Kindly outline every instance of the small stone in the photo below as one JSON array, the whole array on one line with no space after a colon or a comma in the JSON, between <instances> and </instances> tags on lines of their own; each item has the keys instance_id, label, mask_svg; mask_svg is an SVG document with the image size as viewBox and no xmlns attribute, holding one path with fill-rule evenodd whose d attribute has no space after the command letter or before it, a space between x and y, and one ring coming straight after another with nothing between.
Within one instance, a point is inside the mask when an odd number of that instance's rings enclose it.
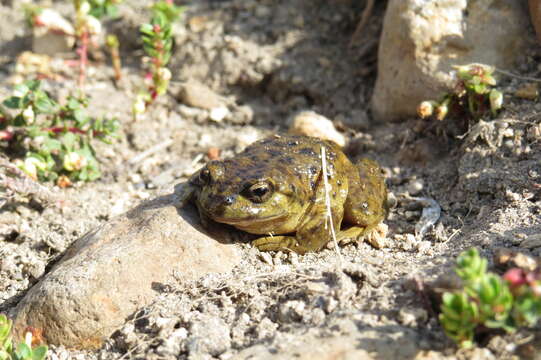
<instances>
[{"instance_id":1,"label":"small stone","mask_svg":"<svg viewBox=\"0 0 541 360\"><path fill-rule=\"evenodd\" d=\"M208 22L208 18L205 16L193 16L188 20L188 24L190 28L190 30L197 33L203 31L207 26Z\"/></svg>"},{"instance_id":2,"label":"small stone","mask_svg":"<svg viewBox=\"0 0 541 360\"><path fill-rule=\"evenodd\" d=\"M420 241L417 245L417 250L418 252L423 254L428 252L431 248L431 244L432 245L430 241Z\"/></svg>"},{"instance_id":3,"label":"small stone","mask_svg":"<svg viewBox=\"0 0 541 360\"><path fill-rule=\"evenodd\" d=\"M194 320L194 321L190 329L190 337L188 347L191 353L207 353L213 356L218 356L228 350L231 346L230 328L220 317L209 317L202 320Z\"/></svg>"},{"instance_id":4,"label":"small stone","mask_svg":"<svg viewBox=\"0 0 541 360\"><path fill-rule=\"evenodd\" d=\"M540 234L536 234L528 236L525 240L520 243L520 247L528 249L532 249L541 247L541 232Z\"/></svg>"},{"instance_id":5,"label":"small stone","mask_svg":"<svg viewBox=\"0 0 541 360\"><path fill-rule=\"evenodd\" d=\"M273 266L273 259L269 252L260 252L259 255L262 261L269 265Z\"/></svg>"},{"instance_id":6,"label":"small stone","mask_svg":"<svg viewBox=\"0 0 541 360\"><path fill-rule=\"evenodd\" d=\"M210 147L207 151L207 155L210 161L211 160L216 160L220 158L220 154L221 152L220 148L214 147Z\"/></svg>"},{"instance_id":7,"label":"small stone","mask_svg":"<svg viewBox=\"0 0 541 360\"><path fill-rule=\"evenodd\" d=\"M180 114L181 115L185 118L197 118L201 116L201 114L202 114L207 112L201 109L188 106L182 104L178 106L178 110Z\"/></svg>"},{"instance_id":8,"label":"small stone","mask_svg":"<svg viewBox=\"0 0 541 360\"><path fill-rule=\"evenodd\" d=\"M168 336L165 339L162 343L157 349L157 354L164 356L170 355L171 356L177 356L181 352L182 346L182 342L188 337L188 333L186 329L181 327L181 328L176 329Z\"/></svg>"},{"instance_id":9,"label":"small stone","mask_svg":"<svg viewBox=\"0 0 541 360\"><path fill-rule=\"evenodd\" d=\"M255 10L255 16L257 17L264 18L268 18L271 14L271 10L269 7L262 5L258 6L257 6Z\"/></svg>"},{"instance_id":10,"label":"small stone","mask_svg":"<svg viewBox=\"0 0 541 360\"><path fill-rule=\"evenodd\" d=\"M419 219L420 215L421 214L417 211L409 211L409 210L404 212L404 218L405 216L406 220L411 221L415 219Z\"/></svg>"},{"instance_id":11,"label":"small stone","mask_svg":"<svg viewBox=\"0 0 541 360\"><path fill-rule=\"evenodd\" d=\"M525 99L530 100L535 100L538 98L539 94L539 88L537 83L528 83L524 84L516 90L514 94L516 97Z\"/></svg>"},{"instance_id":12,"label":"small stone","mask_svg":"<svg viewBox=\"0 0 541 360\"><path fill-rule=\"evenodd\" d=\"M537 140L541 139L541 124L531 124L533 125L529 127L527 131L527 136L528 140L533 141L539 141Z\"/></svg>"},{"instance_id":13,"label":"small stone","mask_svg":"<svg viewBox=\"0 0 541 360\"><path fill-rule=\"evenodd\" d=\"M428 317L426 310L419 308L401 308L398 315L398 321L402 324L406 326L415 327L419 326L423 324L427 321Z\"/></svg>"},{"instance_id":14,"label":"small stone","mask_svg":"<svg viewBox=\"0 0 541 360\"><path fill-rule=\"evenodd\" d=\"M259 323L256 327L256 337L260 340L268 338L272 338L275 334L278 327L278 324L272 322L269 318L265 317Z\"/></svg>"},{"instance_id":15,"label":"small stone","mask_svg":"<svg viewBox=\"0 0 541 360\"><path fill-rule=\"evenodd\" d=\"M212 111L212 110L225 107L225 100L219 95L205 85L195 80L190 80L181 86L177 96L181 102L189 106ZM219 111L223 112L223 109Z\"/></svg>"},{"instance_id":16,"label":"small stone","mask_svg":"<svg viewBox=\"0 0 541 360\"><path fill-rule=\"evenodd\" d=\"M71 52L75 41L75 30L69 21L64 18L57 12L51 9L43 9L36 17L34 21L38 24L31 29L33 29L32 50L35 53L43 54L52 56L61 53Z\"/></svg>"},{"instance_id":17,"label":"small stone","mask_svg":"<svg viewBox=\"0 0 541 360\"><path fill-rule=\"evenodd\" d=\"M291 134L304 135L332 141L343 147L345 144L345 137L335 129L334 125L331 120L327 119L327 118L312 111L302 111L293 117L290 123L289 131Z\"/></svg>"},{"instance_id":18,"label":"small stone","mask_svg":"<svg viewBox=\"0 0 541 360\"><path fill-rule=\"evenodd\" d=\"M212 121L219 122L223 121L230 113L229 109L225 106L219 106L221 107L214 108L210 110L209 117Z\"/></svg>"},{"instance_id":19,"label":"small stone","mask_svg":"<svg viewBox=\"0 0 541 360\"><path fill-rule=\"evenodd\" d=\"M295 300L290 300L279 306L278 315L278 319L283 323L299 322L302 318L306 305L303 301Z\"/></svg>"},{"instance_id":20,"label":"small stone","mask_svg":"<svg viewBox=\"0 0 541 360\"><path fill-rule=\"evenodd\" d=\"M418 194L422 191L424 186L422 181L418 180L412 180L407 186L407 191L408 191L410 195L415 196Z\"/></svg>"}]
</instances>

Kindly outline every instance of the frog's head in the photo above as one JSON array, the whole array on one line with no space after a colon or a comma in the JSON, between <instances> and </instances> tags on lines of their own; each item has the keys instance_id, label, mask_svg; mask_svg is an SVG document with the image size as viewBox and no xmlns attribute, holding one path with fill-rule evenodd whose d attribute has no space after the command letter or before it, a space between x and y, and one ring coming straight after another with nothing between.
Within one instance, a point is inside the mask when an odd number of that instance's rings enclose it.
<instances>
[{"instance_id":1,"label":"frog's head","mask_svg":"<svg viewBox=\"0 0 541 360\"><path fill-rule=\"evenodd\" d=\"M242 164L237 161L224 160L226 161L211 161L191 178L190 182L198 188L196 203L200 210L212 219L218 222L229 224L246 231L259 234L267 233L281 227L282 223L289 222L292 217L297 218L303 211L305 204L299 199L298 192L301 186L296 186L295 181L285 181L285 176L278 171L264 166L255 166L251 164Z\"/></svg>"}]
</instances>

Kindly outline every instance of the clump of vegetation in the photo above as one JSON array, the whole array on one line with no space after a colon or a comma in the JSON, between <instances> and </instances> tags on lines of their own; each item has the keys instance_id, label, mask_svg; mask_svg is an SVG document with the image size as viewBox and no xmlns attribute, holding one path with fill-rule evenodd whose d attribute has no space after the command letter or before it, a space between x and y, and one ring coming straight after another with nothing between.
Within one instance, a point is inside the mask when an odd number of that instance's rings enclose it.
<instances>
[{"instance_id":1,"label":"clump of vegetation","mask_svg":"<svg viewBox=\"0 0 541 360\"><path fill-rule=\"evenodd\" d=\"M12 96L4 100L2 104L5 108L0 107L0 147L15 160L15 164L33 179L38 180L56 180L58 185L64 187L71 185L73 180L88 181L94 180L100 176L99 166L92 143L95 138L107 143L114 137L118 127L118 123L116 119L90 117L86 111L88 105L87 98L83 96L69 96L66 103L62 106L52 99L41 87L41 82L32 80L16 86Z\"/></svg>"},{"instance_id":2,"label":"clump of vegetation","mask_svg":"<svg viewBox=\"0 0 541 360\"><path fill-rule=\"evenodd\" d=\"M171 73L167 66L172 54L173 39L172 28L174 22L178 20L184 8L175 5L172 0L165 1L159 1L152 6L152 17L150 23L143 24L140 28L140 32L144 50L148 57L146 62L149 68L145 78L148 84L146 89L138 94L133 105L133 111L134 117L144 112L148 106L154 102L157 97L164 94L167 90L171 77Z\"/></svg>"},{"instance_id":3,"label":"clump of vegetation","mask_svg":"<svg viewBox=\"0 0 541 360\"><path fill-rule=\"evenodd\" d=\"M487 272L487 260L480 257L477 249L473 248L459 255L457 262L456 272L463 281L463 289L457 291L444 293L440 317L440 322L447 335L462 347L471 347L477 331L483 328L493 328L502 329L508 332L513 332L522 327L531 327L537 323L541 315L541 274L537 272L526 272L522 269L514 268L507 271L502 277L492 272Z\"/></svg>"},{"instance_id":4,"label":"clump of vegetation","mask_svg":"<svg viewBox=\"0 0 541 360\"><path fill-rule=\"evenodd\" d=\"M458 80L453 92L443 95L441 99L437 101L423 101L417 108L418 115L423 119L431 117L441 121L445 119L448 115L453 116L466 116L472 119L477 120L490 113L494 116L501 109L503 101L503 94L498 90L494 88L496 81L493 75L495 68L490 66L477 63L455 67Z\"/></svg>"},{"instance_id":5,"label":"clump of vegetation","mask_svg":"<svg viewBox=\"0 0 541 360\"><path fill-rule=\"evenodd\" d=\"M43 345L34 347L33 341L35 340L31 332L26 332L25 341L15 346L12 341L11 333L12 323L4 314L0 314L0 360L42 360L46 358L48 347Z\"/></svg>"},{"instance_id":6,"label":"clump of vegetation","mask_svg":"<svg viewBox=\"0 0 541 360\"><path fill-rule=\"evenodd\" d=\"M99 19L105 16L113 17L117 16L117 5L123 0L73 0L73 4L75 9L75 16L73 24L74 30L74 34L69 24L65 25L66 21L58 15L52 15L50 11L48 17L44 18L44 9L38 6L30 4L26 6L25 10L30 26L45 27L57 33L62 33L67 36L75 38L77 45L77 49L79 73L78 83L80 88L84 86L88 61L88 50L90 45L93 45L93 37L101 33L102 27Z\"/></svg>"}]
</instances>

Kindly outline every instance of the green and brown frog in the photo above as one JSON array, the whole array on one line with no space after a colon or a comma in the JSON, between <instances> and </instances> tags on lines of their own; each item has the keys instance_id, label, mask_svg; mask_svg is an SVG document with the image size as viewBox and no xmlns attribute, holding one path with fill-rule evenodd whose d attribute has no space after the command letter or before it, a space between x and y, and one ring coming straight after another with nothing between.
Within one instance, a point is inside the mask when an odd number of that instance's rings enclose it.
<instances>
[{"instance_id":1,"label":"green and brown frog","mask_svg":"<svg viewBox=\"0 0 541 360\"><path fill-rule=\"evenodd\" d=\"M334 229L344 229L336 233L337 240L360 238L378 232L378 228L387 215L387 191L381 169L373 160L361 159L356 165L352 164L338 146L332 142L304 136L282 136L276 135L256 142L231 159L211 161L191 177L181 194L181 207L190 199L197 206L203 226L210 220L231 225L248 233L266 235L254 241L254 245L262 251L289 249L301 254L319 250L331 240L331 235L322 166L322 147L325 147L328 193Z\"/></svg>"}]
</instances>

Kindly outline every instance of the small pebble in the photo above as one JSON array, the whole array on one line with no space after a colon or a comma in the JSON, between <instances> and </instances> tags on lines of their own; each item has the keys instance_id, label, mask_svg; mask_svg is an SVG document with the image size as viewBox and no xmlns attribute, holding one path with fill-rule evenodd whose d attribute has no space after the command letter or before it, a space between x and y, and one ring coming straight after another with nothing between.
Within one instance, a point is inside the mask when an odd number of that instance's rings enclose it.
<instances>
[{"instance_id":1,"label":"small pebble","mask_svg":"<svg viewBox=\"0 0 541 360\"><path fill-rule=\"evenodd\" d=\"M289 131L291 134L304 135L332 141L343 147L345 144L345 137L336 130L332 121L323 116L311 111L303 111L294 116L294 117L291 121Z\"/></svg>"},{"instance_id":2,"label":"small pebble","mask_svg":"<svg viewBox=\"0 0 541 360\"><path fill-rule=\"evenodd\" d=\"M219 122L223 121L230 113L229 109L225 106L219 106L221 107L214 108L210 110L209 117L212 121Z\"/></svg>"},{"instance_id":3,"label":"small pebble","mask_svg":"<svg viewBox=\"0 0 541 360\"><path fill-rule=\"evenodd\" d=\"M524 84L516 90L514 95L519 98L521 98L529 100L533 100L537 99L539 95L539 91L538 84L536 83L527 83L525 84Z\"/></svg>"},{"instance_id":4,"label":"small pebble","mask_svg":"<svg viewBox=\"0 0 541 360\"><path fill-rule=\"evenodd\" d=\"M541 247L541 232L540 234L536 234L528 236L525 240L520 243L520 247L528 249L532 249Z\"/></svg>"},{"instance_id":5,"label":"small pebble","mask_svg":"<svg viewBox=\"0 0 541 360\"><path fill-rule=\"evenodd\" d=\"M221 152L220 148L214 147L210 147L207 152L207 157L208 155L209 160L216 160L220 158L220 154Z\"/></svg>"},{"instance_id":6,"label":"small pebble","mask_svg":"<svg viewBox=\"0 0 541 360\"><path fill-rule=\"evenodd\" d=\"M422 181L418 180L413 180L408 184L407 189L410 195L414 196L420 193L423 189L423 185Z\"/></svg>"},{"instance_id":7,"label":"small pebble","mask_svg":"<svg viewBox=\"0 0 541 360\"><path fill-rule=\"evenodd\" d=\"M412 327L416 327L427 321L428 317L426 310L419 308L400 308L398 315L398 321L402 324L406 326Z\"/></svg>"}]
</instances>

